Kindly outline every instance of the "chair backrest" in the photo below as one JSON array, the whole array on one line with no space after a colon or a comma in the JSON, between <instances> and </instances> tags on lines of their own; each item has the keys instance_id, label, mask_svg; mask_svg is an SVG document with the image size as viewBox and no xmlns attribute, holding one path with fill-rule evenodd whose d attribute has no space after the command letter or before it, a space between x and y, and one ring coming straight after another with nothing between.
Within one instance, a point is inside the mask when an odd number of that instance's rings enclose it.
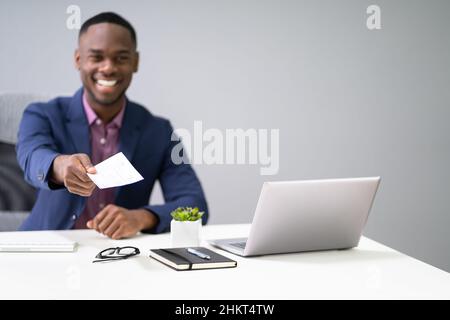
<instances>
[{"instance_id":1,"label":"chair backrest","mask_svg":"<svg viewBox=\"0 0 450 320\"><path fill-rule=\"evenodd\" d=\"M9 93L0 93L0 142L15 144L17 141L17 135L18 129L23 112L28 105L33 102L45 101L49 100L49 96L31 94Z\"/></svg>"},{"instance_id":2,"label":"chair backrest","mask_svg":"<svg viewBox=\"0 0 450 320\"><path fill-rule=\"evenodd\" d=\"M24 94L0 94L0 231L16 230L19 225L26 217L34 204L36 190L29 185L25 181L23 177L23 173L17 162L16 157L15 145L17 141L17 133L24 109L32 102L43 101L47 101L48 97L42 95Z\"/></svg>"}]
</instances>

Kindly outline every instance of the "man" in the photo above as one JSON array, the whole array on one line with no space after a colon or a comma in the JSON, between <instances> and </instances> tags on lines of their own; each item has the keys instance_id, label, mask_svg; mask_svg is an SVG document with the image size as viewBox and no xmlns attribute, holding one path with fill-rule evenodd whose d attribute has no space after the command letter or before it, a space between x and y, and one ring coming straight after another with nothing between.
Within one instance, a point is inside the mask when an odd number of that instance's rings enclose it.
<instances>
[{"instance_id":1,"label":"man","mask_svg":"<svg viewBox=\"0 0 450 320\"><path fill-rule=\"evenodd\" d=\"M18 133L17 157L28 183L38 188L38 197L30 215L19 229L24 230L91 228L111 238L116 239L133 236L140 231L156 233L167 231L170 225L170 212L179 207L197 207L204 212L203 224L208 220L207 205L201 185L192 168L187 164L175 165L171 160L171 152L175 142L171 141L172 128L168 120L154 116L143 107L128 100L125 93L131 82L133 73L137 72L139 59L135 32L130 23L115 13L107 12L94 16L82 25L79 34L78 48L75 52L75 64L80 73L83 86L73 97L60 97L45 103L35 103L28 106L24 113ZM123 187L99 190L85 173L95 173L94 165L118 152L123 152L145 179ZM160 182L166 203L162 205L148 205L150 194L157 178Z\"/></svg>"}]
</instances>

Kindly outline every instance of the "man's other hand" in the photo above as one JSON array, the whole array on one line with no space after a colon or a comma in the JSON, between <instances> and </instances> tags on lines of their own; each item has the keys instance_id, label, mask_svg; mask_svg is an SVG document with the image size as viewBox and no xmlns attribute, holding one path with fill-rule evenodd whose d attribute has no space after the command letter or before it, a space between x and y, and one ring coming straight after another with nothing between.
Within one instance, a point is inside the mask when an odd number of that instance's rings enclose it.
<instances>
[{"instance_id":1,"label":"man's other hand","mask_svg":"<svg viewBox=\"0 0 450 320\"><path fill-rule=\"evenodd\" d=\"M65 186L69 192L82 196L87 197L91 195L96 186L88 176L87 173L95 174L96 171L88 155L79 153L81 154L63 155L58 156L54 159L52 168L51 181L57 184Z\"/></svg>"},{"instance_id":2,"label":"man's other hand","mask_svg":"<svg viewBox=\"0 0 450 320\"><path fill-rule=\"evenodd\" d=\"M95 218L87 222L87 227L105 235L113 239L118 239L130 237L136 235L139 231L152 228L156 225L158 220L154 214L144 209L129 210L115 205L110 204L101 210L95 217Z\"/></svg>"}]
</instances>

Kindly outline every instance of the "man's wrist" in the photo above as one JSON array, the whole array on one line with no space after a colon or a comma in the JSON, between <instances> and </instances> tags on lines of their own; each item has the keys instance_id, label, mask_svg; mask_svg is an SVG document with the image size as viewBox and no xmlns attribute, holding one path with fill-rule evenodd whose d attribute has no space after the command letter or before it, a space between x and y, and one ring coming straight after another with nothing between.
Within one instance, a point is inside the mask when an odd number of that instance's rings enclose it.
<instances>
[{"instance_id":1,"label":"man's wrist","mask_svg":"<svg viewBox=\"0 0 450 320\"><path fill-rule=\"evenodd\" d=\"M145 230L151 229L155 227L159 221L159 220L156 215L149 210L145 209L138 209L135 211L139 212L140 220L139 218L140 231Z\"/></svg>"},{"instance_id":2,"label":"man's wrist","mask_svg":"<svg viewBox=\"0 0 450 320\"><path fill-rule=\"evenodd\" d=\"M51 173L49 179L53 184L60 185L64 185L64 181L61 177L61 169L62 163L67 156L68 155L59 155L53 160Z\"/></svg>"}]
</instances>

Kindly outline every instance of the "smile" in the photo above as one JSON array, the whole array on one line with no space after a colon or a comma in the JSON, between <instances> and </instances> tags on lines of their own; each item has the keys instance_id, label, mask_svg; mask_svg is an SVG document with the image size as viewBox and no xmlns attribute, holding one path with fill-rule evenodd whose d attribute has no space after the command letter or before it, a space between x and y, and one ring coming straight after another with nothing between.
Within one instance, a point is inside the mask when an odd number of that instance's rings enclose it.
<instances>
[{"instance_id":1,"label":"smile","mask_svg":"<svg viewBox=\"0 0 450 320\"><path fill-rule=\"evenodd\" d=\"M104 87L111 87L115 86L118 82L117 80L107 80L99 79L95 81L96 83L97 84Z\"/></svg>"}]
</instances>

